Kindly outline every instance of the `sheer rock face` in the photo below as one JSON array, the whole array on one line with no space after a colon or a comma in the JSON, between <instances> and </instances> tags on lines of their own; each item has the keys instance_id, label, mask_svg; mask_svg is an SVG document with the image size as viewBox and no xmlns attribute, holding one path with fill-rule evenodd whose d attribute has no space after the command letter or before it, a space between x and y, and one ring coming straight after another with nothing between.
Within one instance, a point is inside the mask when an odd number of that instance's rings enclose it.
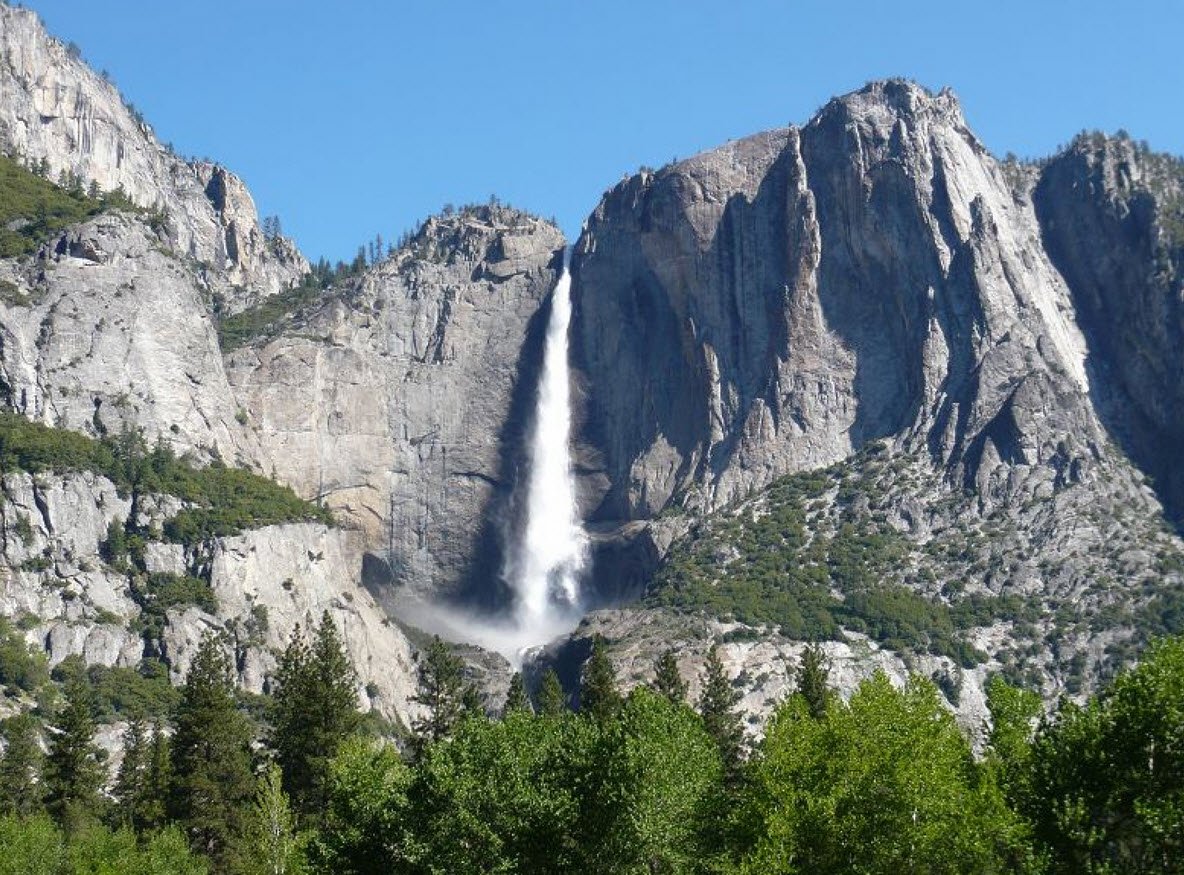
<instances>
[{"instance_id":1,"label":"sheer rock face","mask_svg":"<svg viewBox=\"0 0 1184 875\"><path fill-rule=\"evenodd\" d=\"M930 95L915 85L890 80L831 102L808 125L754 136L621 184L604 196L576 250L577 362L585 384L586 496L593 518L624 519L654 514L676 497L700 507L717 506L784 473L837 461L874 438L920 446L973 483L984 457L1028 465L1092 457L1103 435L1088 407L1084 340L1073 318L1070 292L1045 255L1031 202L1012 193L1000 168L967 128L952 94Z\"/></svg>"},{"instance_id":2,"label":"sheer rock face","mask_svg":"<svg viewBox=\"0 0 1184 875\"><path fill-rule=\"evenodd\" d=\"M563 238L554 226L508 208L488 207L430 220L411 243L278 338L229 355L228 374L262 442L264 467L306 497L320 496L342 520L364 532L374 581L441 591L471 584L486 598L498 584L502 528L513 515L509 502L525 443L535 388L529 376L537 371L545 322L543 305L557 277Z\"/></svg>"},{"instance_id":3,"label":"sheer rock face","mask_svg":"<svg viewBox=\"0 0 1184 875\"><path fill-rule=\"evenodd\" d=\"M49 36L33 12L0 4L0 148L30 164L44 163L52 180L71 174L87 188L93 181L103 192L122 188L136 205L163 213L169 247L203 265L228 310L239 309L252 300L290 286L308 271L308 263L289 240L266 241L259 228L254 203L242 183L225 169L202 162L186 162L158 143L149 127L125 103L115 87L91 70L63 44Z\"/></svg>"},{"instance_id":4,"label":"sheer rock face","mask_svg":"<svg viewBox=\"0 0 1184 875\"><path fill-rule=\"evenodd\" d=\"M1090 343L1088 360L1093 400L1104 422L1131 459L1153 477L1172 517L1184 520L1184 162L1148 152L1127 139L1083 136L1048 163L1033 195L1049 254L1072 288L1074 309Z\"/></svg>"},{"instance_id":5,"label":"sheer rock face","mask_svg":"<svg viewBox=\"0 0 1184 875\"><path fill-rule=\"evenodd\" d=\"M206 291L192 265L169 250L165 242L137 215L107 212L73 228L44 246L29 262L0 261L0 278L15 291L0 303L0 389L5 407L48 424L97 435L118 432L126 426L142 427L150 443L163 435L179 453L193 450L202 456L218 455L230 462L249 465L260 453L253 435L243 424L225 374L216 333L206 309Z\"/></svg>"}]
</instances>

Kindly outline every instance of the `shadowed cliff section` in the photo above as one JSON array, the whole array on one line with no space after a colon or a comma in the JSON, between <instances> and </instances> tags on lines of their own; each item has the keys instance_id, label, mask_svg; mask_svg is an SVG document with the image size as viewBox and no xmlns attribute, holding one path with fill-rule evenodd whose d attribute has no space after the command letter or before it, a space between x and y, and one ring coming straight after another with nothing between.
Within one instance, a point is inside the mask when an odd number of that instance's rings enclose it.
<instances>
[{"instance_id":1,"label":"shadowed cliff section","mask_svg":"<svg viewBox=\"0 0 1184 875\"><path fill-rule=\"evenodd\" d=\"M1068 149L1047 163L1033 196L1049 254L1071 287L1078 319L1089 341L1089 361L1093 402L1108 430L1130 458L1153 478L1157 492L1178 528L1184 524L1184 253L1184 161L1152 152L1124 137L1108 138L1096 134L1079 136Z\"/></svg>"}]
</instances>

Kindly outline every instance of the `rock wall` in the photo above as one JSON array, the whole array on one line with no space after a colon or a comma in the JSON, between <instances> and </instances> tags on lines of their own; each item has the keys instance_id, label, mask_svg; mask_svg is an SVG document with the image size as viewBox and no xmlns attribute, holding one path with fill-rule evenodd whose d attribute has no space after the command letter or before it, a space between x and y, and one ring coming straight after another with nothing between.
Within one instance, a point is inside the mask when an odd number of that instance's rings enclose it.
<instances>
[{"instance_id":1,"label":"rock wall","mask_svg":"<svg viewBox=\"0 0 1184 875\"><path fill-rule=\"evenodd\" d=\"M244 424L227 381L215 330L207 314L207 293L190 262L177 256L140 216L108 212L74 228L44 246L34 259L0 261L0 278L12 291L0 301L0 393L3 406L45 423L97 435L119 432L125 425L143 428L150 442L163 435L181 453L193 450L203 457L217 455L232 463L250 464L259 457L257 441Z\"/></svg>"},{"instance_id":2,"label":"rock wall","mask_svg":"<svg viewBox=\"0 0 1184 875\"><path fill-rule=\"evenodd\" d=\"M226 359L229 377L262 447L264 468L305 496L323 500L338 516L366 534L371 583L391 597L390 582L432 592L468 587L485 600L497 595L502 529L515 512L509 505L533 400L534 382L545 322L544 303L557 277L564 238L553 225L507 208L482 206L428 221L414 241L279 337L233 353Z\"/></svg>"},{"instance_id":3,"label":"rock wall","mask_svg":"<svg viewBox=\"0 0 1184 875\"><path fill-rule=\"evenodd\" d=\"M160 144L145 121L126 104L116 88L47 32L34 12L0 4L0 150L20 156L26 163L45 163L53 180L70 173L88 187L92 182L105 192L121 188L139 206L162 213L171 249L201 264L231 311L261 296L272 294L298 281L309 269L306 260L288 240L265 241L252 199L240 181L225 169L200 162L187 162Z\"/></svg>"},{"instance_id":4,"label":"rock wall","mask_svg":"<svg viewBox=\"0 0 1184 875\"><path fill-rule=\"evenodd\" d=\"M1129 456L1155 479L1157 490L1178 524L1184 517L1184 161L1152 153L1127 139L1086 135L1047 164L1033 193L1046 247L1072 289L1074 310L1088 338L1091 397L1106 425Z\"/></svg>"},{"instance_id":5,"label":"rock wall","mask_svg":"<svg viewBox=\"0 0 1184 875\"><path fill-rule=\"evenodd\" d=\"M928 447L934 458L973 480L984 456L1042 465L1058 454L1087 459L1102 436L1086 401L1085 342L1073 318L1069 290L1044 253L1032 203L1013 194L999 166L968 129L952 94L931 95L910 83L889 80L831 102L806 126L761 134L624 182L603 197L577 247L575 261L576 359L584 387L585 497L592 519L617 520L650 516L675 499L699 507L718 506L785 473L839 460L872 439L888 438Z\"/></svg>"},{"instance_id":6,"label":"rock wall","mask_svg":"<svg viewBox=\"0 0 1184 875\"><path fill-rule=\"evenodd\" d=\"M0 508L0 615L20 623L29 642L44 648L51 666L76 653L88 663L135 668L146 655L166 658L176 682L181 682L203 634L210 630L225 633L234 645L239 682L249 691L263 692L275 670L277 653L285 647L298 623L306 631L317 624L326 610L336 623L359 675L359 705L407 723L415 707L408 701L415 688L415 671L410 644L356 579L359 557L355 534L313 523L265 527L186 551L179 545L151 541L146 552L146 573L195 574L208 581L218 605L214 614L185 605L169 609L162 639L145 640L136 624L142 612L131 593L129 573L105 562L100 549L113 520L123 525L133 506L103 477L84 473L67 475L4 475ZM179 506L168 497L140 502L141 527L157 526Z\"/></svg>"}]
</instances>

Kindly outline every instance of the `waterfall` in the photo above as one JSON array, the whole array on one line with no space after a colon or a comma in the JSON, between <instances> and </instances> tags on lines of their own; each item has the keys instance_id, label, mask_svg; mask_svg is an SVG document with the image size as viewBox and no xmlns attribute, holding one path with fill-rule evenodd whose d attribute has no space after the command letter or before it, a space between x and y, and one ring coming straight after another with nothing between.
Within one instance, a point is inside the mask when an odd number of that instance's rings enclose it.
<instances>
[{"instance_id":1,"label":"waterfall","mask_svg":"<svg viewBox=\"0 0 1184 875\"><path fill-rule=\"evenodd\" d=\"M569 453L571 423L568 359L568 332L571 313L570 278L566 251L563 269L553 291L534 412L527 448L528 465L525 479L516 487L515 503L524 507L520 522L509 535L502 576L513 596L512 610L493 616L474 613L460 607L439 602L404 601L400 609L401 618L455 641L468 641L500 653L517 667L529 650L574 629L582 615L580 579L587 555L587 539L579 519Z\"/></svg>"},{"instance_id":2,"label":"waterfall","mask_svg":"<svg viewBox=\"0 0 1184 875\"><path fill-rule=\"evenodd\" d=\"M512 547L506 578L516 597L514 617L524 643L542 643L555 627L579 609L579 577L586 557L586 538L579 520L569 453L571 422L568 358L568 331L571 313L570 276L566 251L562 273L553 291L529 450L529 463L524 524L517 543Z\"/></svg>"}]
</instances>

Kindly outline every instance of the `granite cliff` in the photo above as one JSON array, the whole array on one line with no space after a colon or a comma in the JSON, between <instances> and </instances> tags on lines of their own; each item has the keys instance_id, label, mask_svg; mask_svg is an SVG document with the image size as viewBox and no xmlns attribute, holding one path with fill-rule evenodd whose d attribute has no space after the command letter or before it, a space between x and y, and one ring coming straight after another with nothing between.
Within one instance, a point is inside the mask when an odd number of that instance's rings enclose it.
<instances>
[{"instance_id":1,"label":"granite cliff","mask_svg":"<svg viewBox=\"0 0 1184 875\"><path fill-rule=\"evenodd\" d=\"M609 633L630 682L642 680L656 651L675 641L692 654L719 638L754 716L779 694L802 638L824 635L845 688L873 665L939 676L971 726L981 712L983 679L1002 670L1054 693L1083 691L1131 655L1146 635L1171 630L1182 587L1180 447L1184 446L1181 164L1119 137L1084 136L1044 163L998 162L972 133L954 96L892 79L833 100L805 125L755 135L624 181L604 194L574 248L572 340L580 501L596 547L589 602L613 607L540 658L539 665L580 651L593 630ZM6 474L0 606L57 662L74 653L93 663L132 666L150 650L179 674L204 627L245 636L239 679L253 691L266 688L274 646L325 608L341 623L371 704L393 719L410 717L414 647L390 617L406 595L459 597L492 609L505 605L503 545L521 521L515 502L550 296L566 241L551 223L493 203L434 216L391 255L323 284L308 283L308 263L289 240L263 233L246 186L224 167L175 156L114 90L25 11L0 6L0 148L43 177L97 193L123 191L131 207L105 210L41 241L31 255L0 259L0 401L7 412L97 438L135 429L204 465L219 459L267 475L334 513L337 527L295 521L185 545L150 538L141 572L203 579L216 596L217 610L178 609L146 644L131 576L103 558L107 527L133 514L116 485L93 473ZM164 498L132 527L149 533L176 509ZM229 318L267 327L224 341Z\"/></svg>"},{"instance_id":2,"label":"granite cliff","mask_svg":"<svg viewBox=\"0 0 1184 875\"><path fill-rule=\"evenodd\" d=\"M1041 165L997 162L969 130L954 95L887 80L830 102L806 125L760 134L622 182L603 197L575 249L575 377L582 393L580 461L585 514L601 536L598 583L610 601L646 593L650 603L772 621L772 613L745 611L728 599L778 598L796 568L817 569L845 610L888 583L954 608L972 595L1000 606L1014 596L1037 606L1038 628L1017 629L1009 610L979 615L964 632L986 658L965 661L995 670L1016 660L1010 646L1033 649L1019 664L1051 691L1105 674L1131 650L1123 643L1179 599L1180 539L1165 527L1163 509L1178 503L1180 348L1180 163L1122 140L1086 135ZM903 551L887 566L867 558L860 577L839 574L851 533L901 541ZM832 483L812 486L808 508L765 493L791 474L834 466ZM764 595L722 593L771 548L788 552L788 567L758 580ZM770 535L759 522L771 513L802 513L803 542L789 529ZM866 615L838 623L850 632L874 624Z\"/></svg>"}]
</instances>

